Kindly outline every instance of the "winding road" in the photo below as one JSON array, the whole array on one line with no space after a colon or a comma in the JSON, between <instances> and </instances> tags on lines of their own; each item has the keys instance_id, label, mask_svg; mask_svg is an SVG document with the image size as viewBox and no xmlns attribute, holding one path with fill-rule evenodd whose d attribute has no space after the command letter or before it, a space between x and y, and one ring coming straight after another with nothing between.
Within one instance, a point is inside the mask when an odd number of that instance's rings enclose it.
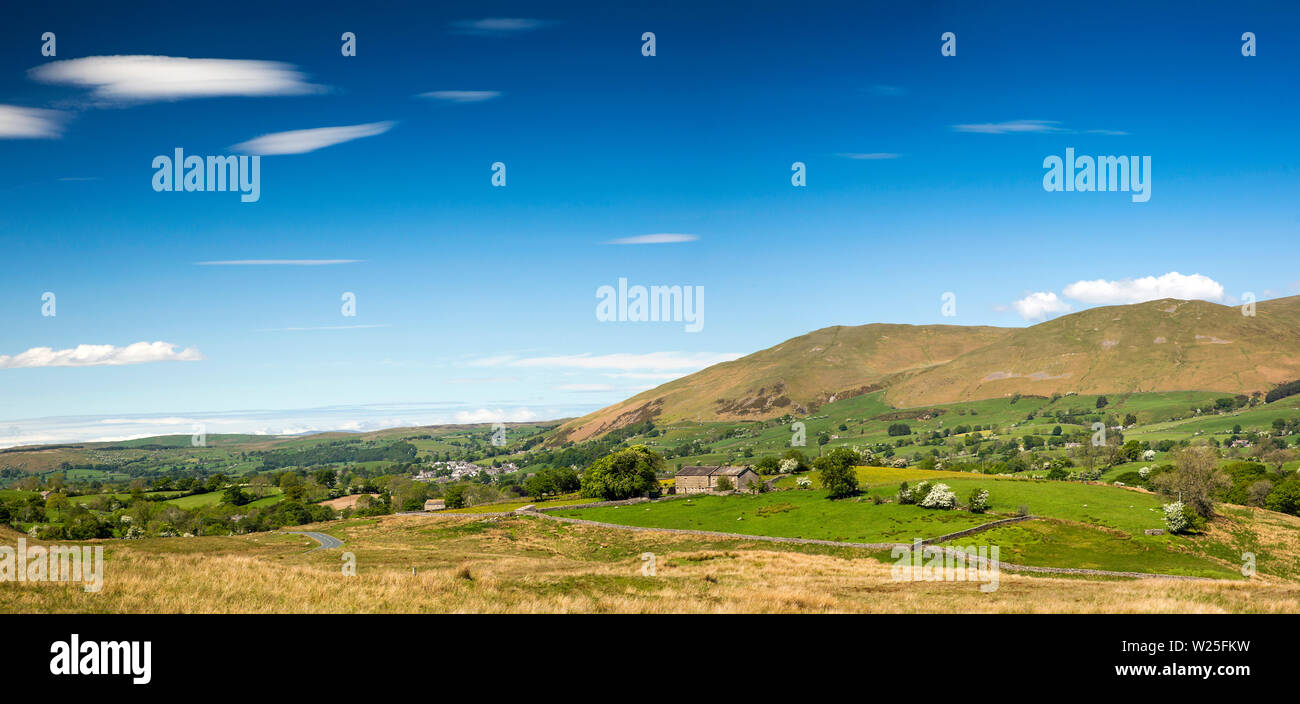
<instances>
[{"instance_id":1,"label":"winding road","mask_svg":"<svg viewBox=\"0 0 1300 704\"><path fill-rule=\"evenodd\" d=\"M313 539L321 544L317 547L308 551L337 548L342 546L342 541L329 535L320 532L300 531L283 531L287 533L304 535Z\"/></svg>"}]
</instances>

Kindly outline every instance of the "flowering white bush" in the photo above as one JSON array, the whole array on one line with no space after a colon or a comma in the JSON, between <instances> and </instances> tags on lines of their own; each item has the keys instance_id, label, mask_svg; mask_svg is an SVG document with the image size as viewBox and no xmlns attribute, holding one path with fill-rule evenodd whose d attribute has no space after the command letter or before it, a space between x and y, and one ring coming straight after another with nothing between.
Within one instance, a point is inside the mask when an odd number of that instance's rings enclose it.
<instances>
[{"instance_id":1,"label":"flowering white bush","mask_svg":"<svg viewBox=\"0 0 1300 704\"><path fill-rule=\"evenodd\" d=\"M1164 521L1167 529L1172 533L1177 533L1185 531L1189 526L1189 522L1185 514L1185 508L1183 502L1177 502L1163 505L1164 517Z\"/></svg>"},{"instance_id":2,"label":"flowering white bush","mask_svg":"<svg viewBox=\"0 0 1300 704\"><path fill-rule=\"evenodd\" d=\"M805 489L810 488L812 484L811 479L807 477L801 477L796 480L796 484L798 488Z\"/></svg>"},{"instance_id":3,"label":"flowering white bush","mask_svg":"<svg viewBox=\"0 0 1300 704\"><path fill-rule=\"evenodd\" d=\"M969 503L969 510L973 513L983 513L988 509L989 492L985 489L978 489L970 496Z\"/></svg>"},{"instance_id":4,"label":"flowering white bush","mask_svg":"<svg viewBox=\"0 0 1300 704\"><path fill-rule=\"evenodd\" d=\"M1149 477L1151 470L1149 466L1145 466L1137 470L1140 476L1145 479Z\"/></svg>"},{"instance_id":5,"label":"flowering white bush","mask_svg":"<svg viewBox=\"0 0 1300 704\"><path fill-rule=\"evenodd\" d=\"M788 458L780 461L779 466L779 473L792 473L797 469L799 465L798 461L792 458Z\"/></svg>"},{"instance_id":6,"label":"flowering white bush","mask_svg":"<svg viewBox=\"0 0 1300 704\"><path fill-rule=\"evenodd\" d=\"M938 483L930 488L924 499L918 503L922 508L951 509L955 507L957 502L956 495L946 484Z\"/></svg>"},{"instance_id":7,"label":"flowering white bush","mask_svg":"<svg viewBox=\"0 0 1300 704\"><path fill-rule=\"evenodd\" d=\"M1144 461L1150 461L1154 460L1156 453L1154 450L1147 449L1143 454L1142 457Z\"/></svg>"}]
</instances>

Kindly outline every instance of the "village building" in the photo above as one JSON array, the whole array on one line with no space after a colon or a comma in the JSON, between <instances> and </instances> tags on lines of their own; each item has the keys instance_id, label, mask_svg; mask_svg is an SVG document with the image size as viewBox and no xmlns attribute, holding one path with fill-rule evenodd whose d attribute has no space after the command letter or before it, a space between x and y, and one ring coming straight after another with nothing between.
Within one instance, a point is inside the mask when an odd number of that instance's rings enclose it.
<instances>
[{"instance_id":1,"label":"village building","mask_svg":"<svg viewBox=\"0 0 1300 704\"><path fill-rule=\"evenodd\" d=\"M750 467L718 465L720 466L684 466L675 475L675 487L678 494L702 493L717 490L719 480L726 477L734 489L747 490L760 479L759 475Z\"/></svg>"},{"instance_id":2,"label":"village building","mask_svg":"<svg viewBox=\"0 0 1300 704\"><path fill-rule=\"evenodd\" d=\"M424 504L424 511L439 511L446 508L444 499L438 498L440 499L428 499Z\"/></svg>"}]
</instances>

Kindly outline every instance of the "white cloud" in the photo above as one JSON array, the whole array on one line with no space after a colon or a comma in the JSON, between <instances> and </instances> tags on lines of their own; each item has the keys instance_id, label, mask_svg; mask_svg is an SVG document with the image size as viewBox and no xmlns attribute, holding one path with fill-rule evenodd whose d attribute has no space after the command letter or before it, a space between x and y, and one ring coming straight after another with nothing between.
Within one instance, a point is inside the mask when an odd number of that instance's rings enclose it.
<instances>
[{"instance_id":1,"label":"white cloud","mask_svg":"<svg viewBox=\"0 0 1300 704\"><path fill-rule=\"evenodd\" d=\"M699 239L698 235L689 234L667 233L641 235L615 239L605 242L605 244L628 245L676 243L694 241Z\"/></svg>"},{"instance_id":2,"label":"white cloud","mask_svg":"<svg viewBox=\"0 0 1300 704\"><path fill-rule=\"evenodd\" d=\"M19 138L56 138L61 136L62 130L61 119L64 114L56 111L7 105L0 105L0 139Z\"/></svg>"},{"instance_id":3,"label":"white cloud","mask_svg":"<svg viewBox=\"0 0 1300 704\"><path fill-rule=\"evenodd\" d=\"M469 363L473 366L500 366L542 368L546 367L561 368L664 371L671 370L696 370L719 363L734 360L744 355L737 353L683 353L674 351L638 354L628 353L618 353L602 355L583 354L525 358L516 358L505 356L492 357Z\"/></svg>"},{"instance_id":4,"label":"white cloud","mask_svg":"<svg viewBox=\"0 0 1300 704\"><path fill-rule=\"evenodd\" d=\"M196 348L188 348L178 351L175 344L160 341L152 342L137 342L122 348L111 345L91 345L83 344L71 349L57 350L47 347L32 348L17 355L0 355L0 368L112 366L168 361L196 361L206 359Z\"/></svg>"},{"instance_id":5,"label":"white cloud","mask_svg":"<svg viewBox=\"0 0 1300 704\"><path fill-rule=\"evenodd\" d=\"M416 97L433 99L447 102L462 103L484 102L501 96L503 92L497 91L475 90L445 90L428 92L420 94Z\"/></svg>"},{"instance_id":6,"label":"white cloud","mask_svg":"<svg viewBox=\"0 0 1300 704\"><path fill-rule=\"evenodd\" d=\"M473 20L464 20L451 23L453 30L459 33L486 36L505 36L519 34L543 28L552 24L552 22L538 19L520 18L484 18Z\"/></svg>"},{"instance_id":7,"label":"white cloud","mask_svg":"<svg viewBox=\"0 0 1300 704\"><path fill-rule=\"evenodd\" d=\"M1024 320L1043 320L1051 314L1066 312L1070 310L1071 306L1058 298L1055 292L1033 292L1022 299L1014 301L1011 305Z\"/></svg>"},{"instance_id":8,"label":"white cloud","mask_svg":"<svg viewBox=\"0 0 1300 704\"><path fill-rule=\"evenodd\" d=\"M383 134L396 124L391 121L357 125L297 130L267 134L233 146L232 150L249 154L266 155L300 154L358 139Z\"/></svg>"},{"instance_id":9,"label":"white cloud","mask_svg":"<svg viewBox=\"0 0 1300 704\"><path fill-rule=\"evenodd\" d=\"M365 260L345 259L302 259L296 260L278 259L262 259L260 260L221 260L196 262L197 265L206 266L260 266L279 265L302 266L318 266L361 262Z\"/></svg>"},{"instance_id":10,"label":"white cloud","mask_svg":"<svg viewBox=\"0 0 1300 704\"><path fill-rule=\"evenodd\" d=\"M1065 287L1063 291L1067 297L1090 304L1129 304L1165 298L1196 299L1219 301L1223 299L1224 287L1208 277L1199 274L1183 275L1177 272L1170 272L1158 277L1152 276L1114 281L1108 281L1103 279L1078 281Z\"/></svg>"},{"instance_id":11,"label":"white cloud","mask_svg":"<svg viewBox=\"0 0 1300 704\"><path fill-rule=\"evenodd\" d=\"M456 423L514 422L524 422L537 419L537 414L530 409L521 407L511 410L481 408L471 411L458 411L454 416Z\"/></svg>"},{"instance_id":12,"label":"white cloud","mask_svg":"<svg viewBox=\"0 0 1300 704\"><path fill-rule=\"evenodd\" d=\"M292 65L272 61L193 58L143 55L118 55L114 56L94 56L47 63L30 70L29 75L40 82L81 86L92 89L92 95L105 101L161 101L224 96L266 96L297 95L321 92L324 88L306 82L305 76Z\"/></svg>"},{"instance_id":13,"label":"white cloud","mask_svg":"<svg viewBox=\"0 0 1300 704\"><path fill-rule=\"evenodd\" d=\"M902 155L896 153L879 152L875 153L837 153L838 157L856 160L889 160L898 158Z\"/></svg>"}]
</instances>

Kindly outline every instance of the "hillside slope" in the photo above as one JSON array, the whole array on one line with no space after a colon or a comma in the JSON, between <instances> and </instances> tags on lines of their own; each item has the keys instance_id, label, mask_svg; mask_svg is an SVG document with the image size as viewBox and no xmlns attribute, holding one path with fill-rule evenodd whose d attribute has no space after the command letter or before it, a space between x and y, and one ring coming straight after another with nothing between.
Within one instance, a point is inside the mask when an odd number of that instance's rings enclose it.
<instances>
[{"instance_id":1,"label":"hillside slope","mask_svg":"<svg viewBox=\"0 0 1300 704\"><path fill-rule=\"evenodd\" d=\"M1083 393L1194 390L1246 393L1266 391L1278 383L1300 378L1300 300L1299 296L1260 302L1254 317L1244 316L1240 307L1171 299L1089 309L1024 328L874 324L823 328L731 362L715 365L564 424L553 440L584 440L642 421L759 419L812 412L823 403L883 388L889 404L902 408L1022 394Z\"/></svg>"}]
</instances>

